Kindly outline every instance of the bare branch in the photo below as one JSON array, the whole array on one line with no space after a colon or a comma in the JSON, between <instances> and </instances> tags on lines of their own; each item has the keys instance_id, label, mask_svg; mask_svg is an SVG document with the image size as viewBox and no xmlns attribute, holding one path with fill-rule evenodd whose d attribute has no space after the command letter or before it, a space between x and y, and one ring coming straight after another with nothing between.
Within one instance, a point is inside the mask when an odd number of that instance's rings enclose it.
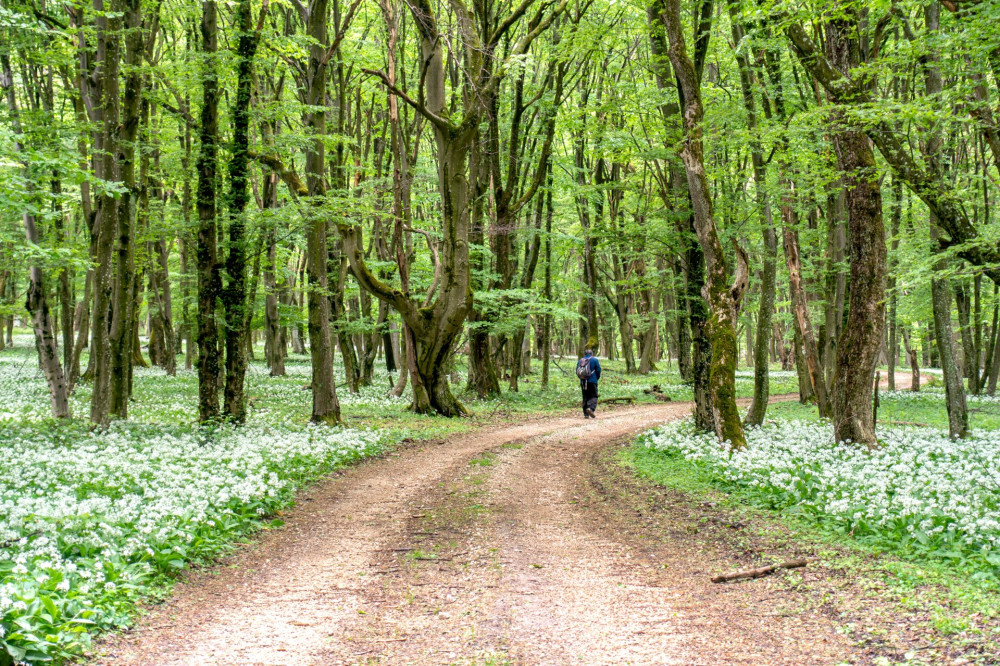
<instances>
[{"instance_id":1,"label":"bare branch","mask_svg":"<svg viewBox=\"0 0 1000 666\"><path fill-rule=\"evenodd\" d=\"M456 129L449 121L434 113L428 109L421 103L409 97L406 93L390 82L389 77L383 71L364 68L361 70L366 74L380 78L387 89L393 94L400 98L433 124L443 131L450 131Z\"/></svg>"},{"instance_id":2,"label":"bare branch","mask_svg":"<svg viewBox=\"0 0 1000 666\"><path fill-rule=\"evenodd\" d=\"M505 19L489 37L486 42L490 45L496 45L507 31L525 14L532 4L534 4L535 0L522 0L521 4ZM548 6L551 1L542 6Z\"/></svg>"},{"instance_id":3,"label":"bare branch","mask_svg":"<svg viewBox=\"0 0 1000 666\"><path fill-rule=\"evenodd\" d=\"M339 47L356 14L362 0L354 0L345 17L342 25L337 28L337 32L333 41L321 62L319 68L321 69L326 66L333 55Z\"/></svg>"},{"instance_id":4,"label":"bare branch","mask_svg":"<svg viewBox=\"0 0 1000 666\"><path fill-rule=\"evenodd\" d=\"M248 152L247 157L260 163L266 166L278 174L282 181L286 184L293 195L298 196L305 197L309 196L308 189L297 174L293 168L286 168L282 161L278 157L252 152Z\"/></svg>"},{"instance_id":5,"label":"bare branch","mask_svg":"<svg viewBox=\"0 0 1000 666\"><path fill-rule=\"evenodd\" d=\"M256 31L258 38L262 31L269 7L269 0L263 0L263 1L256 28L255 33Z\"/></svg>"}]
</instances>

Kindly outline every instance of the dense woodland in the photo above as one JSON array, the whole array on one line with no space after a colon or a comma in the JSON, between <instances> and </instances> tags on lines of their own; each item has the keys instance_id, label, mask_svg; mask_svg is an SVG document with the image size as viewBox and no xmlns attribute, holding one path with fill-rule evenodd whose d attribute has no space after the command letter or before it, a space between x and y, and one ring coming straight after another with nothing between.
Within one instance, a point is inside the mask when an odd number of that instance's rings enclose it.
<instances>
[{"instance_id":1,"label":"dense woodland","mask_svg":"<svg viewBox=\"0 0 1000 666\"><path fill-rule=\"evenodd\" d=\"M922 365L942 368L952 436L969 434L966 393L995 392L1000 371L1000 227L995 202L1000 194L1000 4L996 0L859 2L620 0L274 0L101 0L74 2L4 0L0 9L0 293L6 345L15 322L31 323L54 417L71 417L69 395L81 383L93 384L89 418L97 427L127 416L135 366L197 369L199 420L244 420L247 363L260 339L271 375L282 376L288 350L310 353L313 421L341 423L338 393L372 383L376 363L399 370L392 393L410 392L415 412L463 416L468 401L515 390L528 372L547 382L551 363L589 348L641 375L672 364L694 388L697 424L740 448L745 424L735 401L734 373L741 364L755 369L755 392L745 423L761 424L767 407L769 363L798 373L801 398L832 418L837 438L876 446L872 402L876 368L911 370L916 389ZM334 376L336 353L346 376Z\"/></svg>"}]
</instances>

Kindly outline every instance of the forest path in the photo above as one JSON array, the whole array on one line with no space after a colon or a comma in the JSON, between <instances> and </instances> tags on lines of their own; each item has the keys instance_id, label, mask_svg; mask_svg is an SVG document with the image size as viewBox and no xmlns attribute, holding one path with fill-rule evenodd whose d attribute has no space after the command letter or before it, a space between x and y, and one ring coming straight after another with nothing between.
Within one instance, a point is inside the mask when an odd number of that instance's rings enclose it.
<instances>
[{"instance_id":1,"label":"forest path","mask_svg":"<svg viewBox=\"0 0 1000 666\"><path fill-rule=\"evenodd\" d=\"M678 520L676 497L649 515L650 491L611 461L615 445L649 428L691 413L692 403L666 403L603 411L595 421L567 415L487 428L439 442L417 444L348 469L303 494L282 528L266 532L252 545L215 566L192 573L132 631L102 642L96 664L136 665L475 664L834 664L848 657L853 650L823 609L764 579L733 585L712 585L709 574L745 565L748 553L734 549L729 540L693 536L690 515ZM712 509L686 506L681 512L706 514Z\"/></svg>"}]
</instances>

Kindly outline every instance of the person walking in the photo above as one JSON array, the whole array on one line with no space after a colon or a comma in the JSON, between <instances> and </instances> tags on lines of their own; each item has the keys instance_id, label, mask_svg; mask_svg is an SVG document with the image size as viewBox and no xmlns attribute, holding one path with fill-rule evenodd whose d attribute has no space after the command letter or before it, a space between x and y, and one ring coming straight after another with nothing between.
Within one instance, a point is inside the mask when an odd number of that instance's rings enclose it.
<instances>
[{"instance_id":1,"label":"person walking","mask_svg":"<svg viewBox=\"0 0 1000 666\"><path fill-rule=\"evenodd\" d=\"M596 418L595 413L598 402L598 384L601 374L601 367L599 361L593 354L592 350L587 349L577 365L576 372L581 384L583 413L585 418Z\"/></svg>"}]
</instances>

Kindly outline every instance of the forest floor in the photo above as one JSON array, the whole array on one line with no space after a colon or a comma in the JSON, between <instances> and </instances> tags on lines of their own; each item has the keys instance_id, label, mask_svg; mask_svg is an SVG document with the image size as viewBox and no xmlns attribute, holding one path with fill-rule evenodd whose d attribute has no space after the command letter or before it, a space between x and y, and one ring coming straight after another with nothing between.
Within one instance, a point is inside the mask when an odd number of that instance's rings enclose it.
<instances>
[{"instance_id":1,"label":"forest floor","mask_svg":"<svg viewBox=\"0 0 1000 666\"><path fill-rule=\"evenodd\" d=\"M95 663L107 665L185 664L266 665L335 664L815 664L872 663L872 652L850 636L827 597L829 588L849 588L848 572L825 571L824 590L788 582L811 571L723 585L710 583L711 575L746 567L757 556L745 540L731 538L735 528L710 502L692 504L681 495L637 478L619 464L617 453L635 434L690 413L691 403L628 406L599 414L597 421L563 415L492 426L440 440L416 442L346 470L303 494L282 528L265 532L254 544L212 566L189 572L166 603L153 607L131 632L107 638L97 646ZM785 553L767 553L775 558L797 555L793 541ZM866 590L846 590L862 601Z\"/></svg>"}]
</instances>

